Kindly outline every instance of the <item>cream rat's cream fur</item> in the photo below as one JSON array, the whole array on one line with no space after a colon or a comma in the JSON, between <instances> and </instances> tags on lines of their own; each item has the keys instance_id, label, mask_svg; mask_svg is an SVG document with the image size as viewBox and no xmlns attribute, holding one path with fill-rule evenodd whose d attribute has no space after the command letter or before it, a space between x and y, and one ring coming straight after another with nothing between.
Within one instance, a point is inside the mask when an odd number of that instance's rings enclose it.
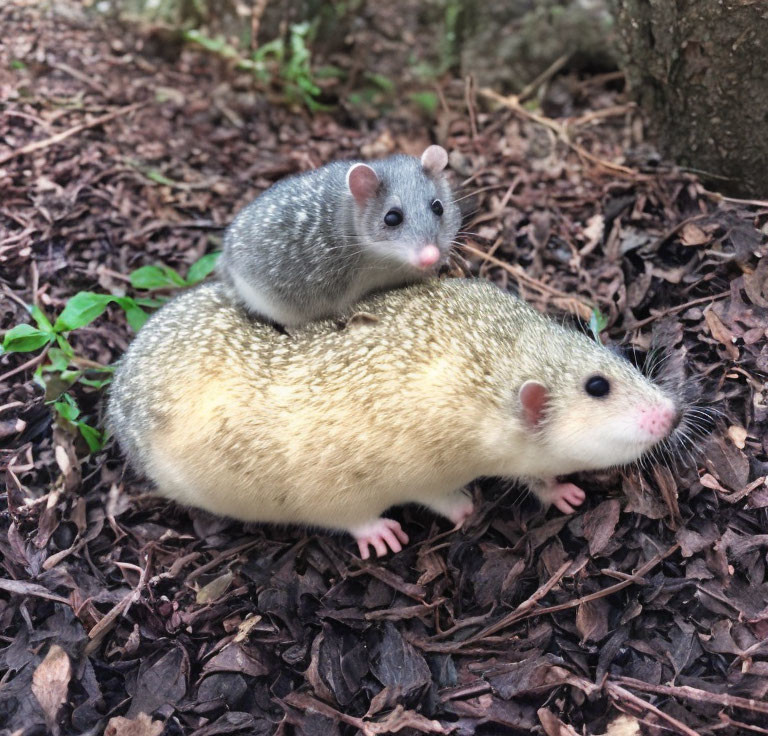
<instances>
[{"instance_id":1,"label":"cream rat's cream fur","mask_svg":"<svg viewBox=\"0 0 768 736\"><path fill-rule=\"evenodd\" d=\"M130 346L117 371L108 406L108 423L132 462L155 482L163 496L242 520L305 524L352 532L366 557L369 543L382 555L388 546L396 552L408 538L396 522L379 518L384 509L407 502L421 503L459 523L473 510L461 488L479 476L509 476L524 480L541 499L569 512L585 498L577 486L555 482L556 475L632 462L670 433L676 412L674 401L627 362L587 337L559 326L516 298L485 282L443 279L375 295L357 306L368 318L341 327L334 321L315 322L286 334L257 321L229 302L222 284L207 284L183 294L154 315ZM597 374L610 381L610 394L597 398L585 392L585 381Z\"/></svg>"}]
</instances>

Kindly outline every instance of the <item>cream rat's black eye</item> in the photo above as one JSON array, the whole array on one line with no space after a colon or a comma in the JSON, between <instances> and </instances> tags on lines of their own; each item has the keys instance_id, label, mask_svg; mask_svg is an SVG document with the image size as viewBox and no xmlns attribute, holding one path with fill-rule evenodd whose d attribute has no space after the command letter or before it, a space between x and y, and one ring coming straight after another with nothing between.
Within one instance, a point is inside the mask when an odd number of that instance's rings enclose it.
<instances>
[{"instance_id":1,"label":"cream rat's black eye","mask_svg":"<svg viewBox=\"0 0 768 736\"><path fill-rule=\"evenodd\" d=\"M597 397L603 397L608 395L610 391L610 383L606 378L600 375L595 375L586 380L585 389L590 396Z\"/></svg>"},{"instance_id":2,"label":"cream rat's black eye","mask_svg":"<svg viewBox=\"0 0 768 736\"><path fill-rule=\"evenodd\" d=\"M393 208L388 211L385 216L384 219L385 224L390 227L394 227L400 225L403 221L403 212L396 208Z\"/></svg>"},{"instance_id":3,"label":"cream rat's black eye","mask_svg":"<svg viewBox=\"0 0 768 736\"><path fill-rule=\"evenodd\" d=\"M444 211L442 203L438 200L434 200L431 204L431 208L434 214L438 216L442 215Z\"/></svg>"}]
</instances>

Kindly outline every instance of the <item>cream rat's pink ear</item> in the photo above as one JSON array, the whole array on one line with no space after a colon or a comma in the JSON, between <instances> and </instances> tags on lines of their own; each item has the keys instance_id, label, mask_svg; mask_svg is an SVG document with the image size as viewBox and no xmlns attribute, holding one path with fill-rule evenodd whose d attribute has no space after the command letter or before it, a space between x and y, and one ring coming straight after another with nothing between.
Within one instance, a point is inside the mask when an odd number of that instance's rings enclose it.
<instances>
[{"instance_id":1,"label":"cream rat's pink ear","mask_svg":"<svg viewBox=\"0 0 768 736\"><path fill-rule=\"evenodd\" d=\"M379 178L369 165L362 163L357 163L350 167L347 173L347 186L358 204L362 206L372 197L376 194L380 184Z\"/></svg>"},{"instance_id":2,"label":"cream rat's pink ear","mask_svg":"<svg viewBox=\"0 0 768 736\"><path fill-rule=\"evenodd\" d=\"M528 380L522 385L519 391L519 397L526 423L531 429L537 429L541 423L549 396L547 389L543 384L532 380Z\"/></svg>"},{"instance_id":3,"label":"cream rat's pink ear","mask_svg":"<svg viewBox=\"0 0 768 736\"><path fill-rule=\"evenodd\" d=\"M423 153L421 157L421 165L425 172L430 175L436 175L443 171L447 165L448 161L448 155L446 151L442 146L436 145L430 145Z\"/></svg>"}]
</instances>

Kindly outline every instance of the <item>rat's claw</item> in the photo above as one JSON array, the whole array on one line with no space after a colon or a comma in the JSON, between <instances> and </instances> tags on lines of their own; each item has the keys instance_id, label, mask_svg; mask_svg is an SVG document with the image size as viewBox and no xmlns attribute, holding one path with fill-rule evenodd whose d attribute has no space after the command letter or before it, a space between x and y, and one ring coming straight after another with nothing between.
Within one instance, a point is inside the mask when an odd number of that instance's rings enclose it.
<instances>
[{"instance_id":1,"label":"rat's claw","mask_svg":"<svg viewBox=\"0 0 768 736\"><path fill-rule=\"evenodd\" d=\"M551 488L549 492L551 501L560 511L566 514L570 514L574 512L576 506L581 505L587 496L581 488L571 483L556 483Z\"/></svg>"},{"instance_id":2,"label":"rat's claw","mask_svg":"<svg viewBox=\"0 0 768 736\"><path fill-rule=\"evenodd\" d=\"M373 547L379 557L386 555L389 548L392 552L396 553L402 550L402 545L407 543L409 539L397 521L389 519L380 518L350 531L357 541L362 560L369 559L370 555L369 546Z\"/></svg>"}]
</instances>

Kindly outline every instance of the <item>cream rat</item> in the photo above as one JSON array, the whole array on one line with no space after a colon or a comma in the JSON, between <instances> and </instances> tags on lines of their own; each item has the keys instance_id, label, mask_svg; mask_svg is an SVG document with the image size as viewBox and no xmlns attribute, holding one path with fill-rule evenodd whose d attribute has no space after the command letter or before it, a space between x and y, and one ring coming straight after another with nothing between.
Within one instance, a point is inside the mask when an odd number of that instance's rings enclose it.
<instances>
[{"instance_id":1,"label":"cream rat","mask_svg":"<svg viewBox=\"0 0 768 736\"><path fill-rule=\"evenodd\" d=\"M358 161L334 162L320 168L280 180L239 212L225 232L219 270L233 297L259 317L289 328L314 320L338 315L367 293L425 279L446 262L462 218L443 173L448 161L446 150L434 144L425 150L420 159L403 154L365 163Z\"/></svg>"},{"instance_id":2,"label":"cream rat","mask_svg":"<svg viewBox=\"0 0 768 736\"><path fill-rule=\"evenodd\" d=\"M249 316L230 301L222 283L205 284L176 298L148 320L119 364L109 398L107 421L132 463L155 482L160 493L179 502L242 520L301 524L346 531L356 537L362 557L400 550L408 538L397 522L380 516L388 507L409 502L421 503L459 525L473 510L462 488L478 476L505 476L523 480L538 498L568 514L586 498L574 484L557 482L556 476L633 462L674 432L679 413L675 398L651 382L624 359L584 335L561 326L488 282L451 279L430 281L374 295L357 306L375 319L340 328L335 319L309 323L289 336Z\"/></svg>"}]
</instances>

